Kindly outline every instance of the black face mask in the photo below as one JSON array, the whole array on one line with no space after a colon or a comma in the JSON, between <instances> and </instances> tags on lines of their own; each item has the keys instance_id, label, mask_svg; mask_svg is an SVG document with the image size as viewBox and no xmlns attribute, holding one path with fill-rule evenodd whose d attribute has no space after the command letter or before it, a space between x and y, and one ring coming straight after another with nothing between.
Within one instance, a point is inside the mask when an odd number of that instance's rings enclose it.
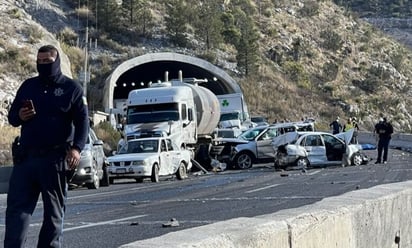
<instances>
[{"instance_id":1,"label":"black face mask","mask_svg":"<svg viewBox=\"0 0 412 248\"><path fill-rule=\"evenodd\" d=\"M60 58L58 54L57 55L56 59L53 63L45 64L38 64L37 62L37 70L39 74L39 77L42 81L43 82L47 84L55 83L61 74L60 62Z\"/></svg>"}]
</instances>

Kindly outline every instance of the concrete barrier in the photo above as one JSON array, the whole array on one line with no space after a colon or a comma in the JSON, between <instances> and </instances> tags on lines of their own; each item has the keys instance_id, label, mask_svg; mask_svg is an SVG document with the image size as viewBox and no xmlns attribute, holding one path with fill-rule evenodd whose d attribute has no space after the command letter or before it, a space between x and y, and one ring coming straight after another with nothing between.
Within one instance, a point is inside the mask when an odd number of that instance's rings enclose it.
<instances>
[{"instance_id":1,"label":"concrete barrier","mask_svg":"<svg viewBox=\"0 0 412 248\"><path fill-rule=\"evenodd\" d=\"M174 248L195 247L210 248L221 247L236 248L240 247L279 248L367 248L371 247L376 248L405 248L412 247L412 226L411 222L412 204L412 181L382 185L367 189L349 192L339 196L327 198L314 204L294 209L287 209L272 214L249 218L240 218L170 233L155 238L139 241L121 246L121 248L140 248L163 247Z\"/></svg>"},{"instance_id":2,"label":"concrete barrier","mask_svg":"<svg viewBox=\"0 0 412 248\"><path fill-rule=\"evenodd\" d=\"M203 226L170 233L155 238L139 241L121 246L121 248L147 248L156 247L179 248L193 248L197 247L206 248L224 247L229 248L247 247L270 248L332 248L412 248L412 224L411 220L412 206L412 181L398 183L381 185L368 189L349 192L339 196L327 198L314 204L294 209L287 209L272 214L248 218L238 218ZM412 151L412 135L400 134L394 134L391 141L391 147L409 151ZM364 133L359 133L358 140L362 143L376 144L376 138L373 133Z\"/></svg>"},{"instance_id":3,"label":"concrete barrier","mask_svg":"<svg viewBox=\"0 0 412 248\"><path fill-rule=\"evenodd\" d=\"M0 194L7 193L8 191L9 182L9 178L10 178L13 167L14 166L2 166L4 167L0 167Z\"/></svg>"},{"instance_id":4,"label":"concrete barrier","mask_svg":"<svg viewBox=\"0 0 412 248\"><path fill-rule=\"evenodd\" d=\"M390 146L392 148L399 149L407 151L412 152L412 135L408 134L393 134L391 139ZM358 137L359 143L365 143L376 144L377 142L377 138L375 134L370 132L359 132Z\"/></svg>"},{"instance_id":5,"label":"concrete barrier","mask_svg":"<svg viewBox=\"0 0 412 248\"><path fill-rule=\"evenodd\" d=\"M339 196L327 198L314 204L294 209L287 209L272 214L248 218L238 218L226 221L170 233L159 237L139 241L121 246L121 248L130 248L137 247L141 248L162 247L173 248L196 247L209 248L222 247L235 248L239 247L280 248L364 248L368 247L381 248L407 248L412 247L412 226L411 222L412 204L412 181L391 184L380 185L373 188L349 192ZM391 142L391 147L412 151L412 135L395 134ZM8 166L0 168L0 193L7 193L8 181L13 167ZM359 133L359 142L374 144L375 138L372 133Z\"/></svg>"}]
</instances>

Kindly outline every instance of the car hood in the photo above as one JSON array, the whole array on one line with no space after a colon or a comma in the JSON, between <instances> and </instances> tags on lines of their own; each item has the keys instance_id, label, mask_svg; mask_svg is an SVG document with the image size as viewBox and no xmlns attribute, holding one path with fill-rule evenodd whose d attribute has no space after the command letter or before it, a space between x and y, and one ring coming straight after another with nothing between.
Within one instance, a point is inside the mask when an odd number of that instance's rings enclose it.
<instances>
[{"instance_id":1,"label":"car hood","mask_svg":"<svg viewBox=\"0 0 412 248\"><path fill-rule=\"evenodd\" d=\"M222 128L229 128L236 127L240 128L241 124L240 120L236 119L232 120L227 120L221 121L219 122L219 126Z\"/></svg>"},{"instance_id":2,"label":"car hood","mask_svg":"<svg viewBox=\"0 0 412 248\"><path fill-rule=\"evenodd\" d=\"M354 128L351 129L345 132L342 132L334 135L344 141L346 145L350 144L350 142L352 139L354 132Z\"/></svg>"},{"instance_id":3,"label":"car hood","mask_svg":"<svg viewBox=\"0 0 412 248\"><path fill-rule=\"evenodd\" d=\"M286 133L278 136L274 138L273 139L271 143L274 148L278 147L282 145L288 144L297 139L298 137L298 133L296 132L288 132Z\"/></svg>"},{"instance_id":4,"label":"car hood","mask_svg":"<svg viewBox=\"0 0 412 248\"><path fill-rule=\"evenodd\" d=\"M216 138L212 140L216 143L235 144L244 144L249 143L249 141L241 139L235 138Z\"/></svg>"},{"instance_id":5,"label":"car hood","mask_svg":"<svg viewBox=\"0 0 412 248\"><path fill-rule=\"evenodd\" d=\"M132 161L143 160L148 158L157 156L157 153L128 153L126 154L118 154L107 158L108 162L112 162L127 161Z\"/></svg>"}]
</instances>

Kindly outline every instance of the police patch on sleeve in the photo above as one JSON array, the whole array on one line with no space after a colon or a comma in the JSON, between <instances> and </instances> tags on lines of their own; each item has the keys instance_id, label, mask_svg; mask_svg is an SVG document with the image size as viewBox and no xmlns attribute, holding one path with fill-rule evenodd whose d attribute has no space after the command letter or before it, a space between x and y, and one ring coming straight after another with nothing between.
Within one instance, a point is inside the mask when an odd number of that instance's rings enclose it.
<instances>
[{"instance_id":1,"label":"police patch on sleeve","mask_svg":"<svg viewBox=\"0 0 412 248\"><path fill-rule=\"evenodd\" d=\"M84 105L88 105L87 102L87 100L85 96L82 97L83 103Z\"/></svg>"}]
</instances>

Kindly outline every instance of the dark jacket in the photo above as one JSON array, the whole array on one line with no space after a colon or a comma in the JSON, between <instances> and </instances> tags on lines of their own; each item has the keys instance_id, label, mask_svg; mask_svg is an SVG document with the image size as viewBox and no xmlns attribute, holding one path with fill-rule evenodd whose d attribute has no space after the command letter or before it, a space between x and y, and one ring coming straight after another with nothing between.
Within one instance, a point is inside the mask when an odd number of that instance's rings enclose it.
<instances>
[{"instance_id":1,"label":"dark jacket","mask_svg":"<svg viewBox=\"0 0 412 248\"><path fill-rule=\"evenodd\" d=\"M380 122L375 125L375 132L378 134L380 139L391 139L391 135L393 134L393 127L389 122L383 121L384 122Z\"/></svg>"},{"instance_id":2,"label":"dark jacket","mask_svg":"<svg viewBox=\"0 0 412 248\"><path fill-rule=\"evenodd\" d=\"M330 123L330 127L332 127L333 133L334 134L339 133L341 131L342 127L342 125L336 120Z\"/></svg>"},{"instance_id":3,"label":"dark jacket","mask_svg":"<svg viewBox=\"0 0 412 248\"><path fill-rule=\"evenodd\" d=\"M88 113L86 100L83 96L82 86L73 80L61 74L60 74L55 83L50 84L46 84L41 81L39 77L34 77L24 81L18 90L15 98L11 106L8 116L9 123L13 126L17 127L21 125L21 130L20 143L23 147L32 148L47 148L62 144L66 142L72 142L74 146L81 150L84 148L89 126ZM32 118L24 123L19 117L19 111L22 106L23 101L27 99L32 99L36 115ZM72 132L74 126L74 135Z\"/></svg>"}]
</instances>

